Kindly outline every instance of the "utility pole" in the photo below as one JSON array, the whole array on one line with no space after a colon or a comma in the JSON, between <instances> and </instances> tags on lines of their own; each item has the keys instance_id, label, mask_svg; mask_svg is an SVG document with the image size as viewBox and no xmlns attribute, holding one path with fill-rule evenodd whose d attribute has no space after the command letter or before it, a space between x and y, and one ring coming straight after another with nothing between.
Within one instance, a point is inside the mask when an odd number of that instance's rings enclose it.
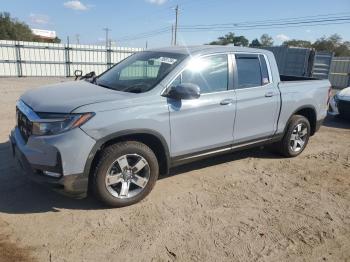
<instances>
[{"instance_id":1,"label":"utility pole","mask_svg":"<svg viewBox=\"0 0 350 262\"><path fill-rule=\"evenodd\" d=\"M177 38L178 24L178 20L179 6L177 5L175 9L175 16L176 14L175 21L175 25L174 40L174 44L176 47L177 43Z\"/></svg>"},{"instance_id":2,"label":"utility pole","mask_svg":"<svg viewBox=\"0 0 350 262\"><path fill-rule=\"evenodd\" d=\"M80 44L80 35L78 34L74 35L76 36L76 44Z\"/></svg>"},{"instance_id":3,"label":"utility pole","mask_svg":"<svg viewBox=\"0 0 350 262\"><path fill-rule=\"evenodd\" d=\"M103 28L103 29L106 33L106 49L108 49L109 45L109 36L108 35L110 30L111 32L111 29L107 28Z\"/></svg>"},{"instance_id":4,"label":"utility pole","mask_svg":"<svg viewBox=\"0 0 350 262\"><path fill-rule=\"evenodd\" d=\"M148 49L148 41L146 41L145 45L145 49Z\"/></svg>"},{"instance_id":5,"label":"utility pole","mask_svg":"<svg viewBox=\"0 0 350 262\"><path fill-rule=\"evenodd\" d=\"M173 41L174 43L173 39L174 41L174 26L172 23L171 32L171 46L173 46Z\"/></svg>"}]
</instances>

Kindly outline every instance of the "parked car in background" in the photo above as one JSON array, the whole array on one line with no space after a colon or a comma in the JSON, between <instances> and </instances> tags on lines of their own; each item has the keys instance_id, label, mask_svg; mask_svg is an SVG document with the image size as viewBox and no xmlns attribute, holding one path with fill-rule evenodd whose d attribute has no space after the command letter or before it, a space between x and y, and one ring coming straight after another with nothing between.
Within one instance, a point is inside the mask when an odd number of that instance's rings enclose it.
<instances>
[{"instance_id":1,"label":"parked car in background","mask_svg":"<svg viewBox=\"0 0 350 262\"><path fill-rule=\"evenodd\" d=\"M209 46L175 47L150 50L134 54L97 77L91 77L88 81L66 82L29 91L22 95L17 104L17 124L10 136L13 152L23 168L33 179L50 185L57 189L79 197L86 196L90 189L105 203L115 208L133 204L144 198L154 187L159 174L166 174L171 167L200 159L249 147L275 143L281 154L287 157L296 157L305 149L310 137L316 133L327 113L330 85L328 80L280 75L273 53L266 50L235 47Z\"/></svg>"},{"instance_id":2,"label":"parked car in background","mask_svg":"<svg viewBox=\"0 0 350 262\"><path fill-rule=\"evenodd\" d=\"M343 89L340 91L330 99L330 103L328 112L329 114L334 116L338 116L342 118L350 120L350 87L346 87L348 88Z\"/></svg>"}]
</instances>

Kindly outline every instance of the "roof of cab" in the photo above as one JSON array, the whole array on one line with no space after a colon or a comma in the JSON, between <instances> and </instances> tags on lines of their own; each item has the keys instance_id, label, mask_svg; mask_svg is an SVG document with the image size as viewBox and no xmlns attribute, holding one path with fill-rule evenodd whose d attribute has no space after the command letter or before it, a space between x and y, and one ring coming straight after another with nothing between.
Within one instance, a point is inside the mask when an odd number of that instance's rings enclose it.
<instances>
[{"instance_id":1,"label":"roof of cab","mask_svg":"<svg viewBox=\"0 0 350 262\"><path fill-rule=\"evenodd\" d=\"M206 54L224 52L248 52L252 53L253 52L263 53L267 53L271 52L263 49L259 49L244 47L239 47L231 45L227 46L213 45L199 45L197 46L181 46L167 47L152 49L146 50L149 51L167 52L172 53L189 54L193 55L198 54Z\"/></svg>"}]
</instances>

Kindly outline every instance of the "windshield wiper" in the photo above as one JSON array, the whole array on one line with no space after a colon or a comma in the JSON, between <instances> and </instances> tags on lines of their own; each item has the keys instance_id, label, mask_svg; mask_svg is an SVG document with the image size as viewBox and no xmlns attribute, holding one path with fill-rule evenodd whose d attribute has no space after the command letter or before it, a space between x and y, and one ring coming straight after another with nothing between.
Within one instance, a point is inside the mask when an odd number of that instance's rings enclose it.
<instances>
[{"instance_id":1,"label":"windshield wiper","mask_svg":"<svg viewBox=\"0 0 350 262\"><path fill-rule=\"evenodd\" d=\"M102 84L96 83L96 85L109 89L115 90L115 89L109 86Z\"/></svg>"}]
</instances>

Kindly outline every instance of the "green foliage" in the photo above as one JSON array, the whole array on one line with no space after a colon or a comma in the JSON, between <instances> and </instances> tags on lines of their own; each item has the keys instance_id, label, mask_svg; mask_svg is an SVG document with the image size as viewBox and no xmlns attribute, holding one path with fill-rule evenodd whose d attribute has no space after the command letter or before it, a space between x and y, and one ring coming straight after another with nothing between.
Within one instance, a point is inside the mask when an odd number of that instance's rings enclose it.
<instances>
[{"instance_id":1,"label":"green foliage","mask_svg":"<svg viewBox=\"0 0 350 262\"><path fill-rule=\"evenodd\" d=\"M29 41L44 42L56 43L60 43L62 41L60 39L56 37L55 39L43 39L38 37L34 35L28 25L13 18L11 18L10 14L6 12L0 12L0 39L3 40Z\"/></svg>"},{"instance_id":2,"label":"green foliage","mask_svg":"<svg viewBox=\"0 0 350 262\"><path fill-rule=\"evenodd\" d=\"M337 56L350 56L350 42L344 41L346 42L343 42L341 36L337 34L333 34L332 36L326 37L324 36L318 39L313 43L309 42L311 41L297 40L293 39L293 40L286 41L282 44L285 46L292 47L296 47L313 48L318 51L323 51L332 52Z\"/></svg>"},{"instance_id":3,"label":"green foliage","mask_svg":"<svg viewBox=\"0 0 350 262\"><path fill-rule=\"evenodd\" d=\"M262 46L260 42L256 37L254 40L253 39L249 45L249 47L261 47Z\"/></svg>"},{"instance_id":4,"label":"green foliage","mask_svg":"<svg viewBox=\"0 0 350 262\"><path fill-rule=\"evenodd\" d=\"M263 34L260 38L260 42L262 46L267 47L273 46L273 38L267 34Z\"/></svg>"},{"instance_id":5,"label":"green foliage","mask_svg":"<svg viewBox=\"0 0 350 262\"><path fill-rule=\"evenodd\" d=\"M249 42L248 39L243 36L235 36L235 34L231 32L222 37L219 37L217 41L214 41L209 44L212 45L224 45L233 44L236 46L248 46Z\"/></svg>"},{"instance_id":6,"label":"green foliage","mask_svg":"<svg viewBox=\"0 0 350 262\"><path fill-rule=\"evenodd\" d=\"M45 39L35 36L34 35L34 40L32 41L39 42L54 43L61 43L61 39L57 37L53 39Z\"/></svg>"},{"instance_id":7,"label":"green foliage","mask_svg":"<svg viewBox=\"0 0 350 262\"><path fill-rule=\"evenodd\" d=\"M295 47L310 48L312 47L312 43L310 41L302 40L293 39L291 40L286 41L281 45L289 47Z\"/></svg>"},{"instance_id":8,"label":"green foliage","mask_svg":"<svg viewBox=\"0 0 350 262\"><path fill-rule=\"evenodd\" d=\"M335 54L335 56L350 56L350 41L343 41L341 36L337 34L332 35L328 37L324 36L318 39L313 43L309 41L304 40L294 39L283 42L283 46L291 47L312 48L318 51L324 51L331 52ZM236 46L241 46L258 47L266 47L273 46L273 38L267 34L263 34L260 38L260 41L256 38L249 43L248 39L243 36L236 36L231 32L223 36L218 38L218 40L210 43L212 45L222 45L233 44Z\"/></svg>"},{"instance_id":9,"label":"green foliage","mask_svg":"<svg viewBox=\"0 0 350 262\"><path fill-rule=\"evenodd\" d=\"M31 31L29 27L25 23L17 21L16 19L11 18L9 13L3 12L5 13L0 13L0 39L5 40L17 40L28 41L32 41L34 40L34 36Z\"/></svg>"},{"instance_id":10,"label":"green foliage","mask_svg":"<svg viewBox=\"0 0 350 262\"><path fill-rule=\"evenodd\" d=\"M324 36L315 41L312 46L314 48L318 51L323 51L334 52L335 56L350 56L350 43L348 42L343 42L341 36L337 34L334 34L328 37L328 38Z\"/></svg>"}]
</instances>

